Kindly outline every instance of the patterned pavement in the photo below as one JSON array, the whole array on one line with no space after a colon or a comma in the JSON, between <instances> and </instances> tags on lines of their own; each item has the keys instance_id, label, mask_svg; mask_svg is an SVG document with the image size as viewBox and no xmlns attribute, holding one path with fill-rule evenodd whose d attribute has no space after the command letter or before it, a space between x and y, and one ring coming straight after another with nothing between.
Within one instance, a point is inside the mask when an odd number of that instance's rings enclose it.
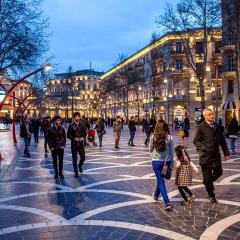
<instances>
[{"instance_id":1,"label":"patterned pavement","mask_svg":"<svg viewBox=\"0 0 240 240\"><path fill-rule=\"evenodd\" d=\"M209 202L202 181L202 176L194 177L192 189L197 198L196 202L190 207L179 206L181 199L174 183L174 174L171 181L167 181L167 188L174 207L173 212L165 212L162 200L154 201L152 196L155 186L155 177L151 167L148 150L144 144L144 136L140 129L136 130L135 147L128 147L128 132L125 128L121 138L120 150L115 150L112 129L108 129L104 139L103 150L92 146L86 150L86 161L81 175L75 180L71 160L69 141L65 152L64 169L65 181L54 180L53 168L50 154L45 157L43 149L43 138L38 145L32 143L30 148L32 157L28 159L23 156L20 150L22 145L21 139L17 149L10 144L11 137L9 133L1 133L0 148L4 156L14 160L8 168L6 173L0 184L0 240L29 239L49 239L122 240L195 239L209 240L220 239L240 239L240 202L239 198L240 186L240 145L237 141L237 155L233 156L230 161L223 163L224 173L220 180L216 183L216 196L219 201L218 205ZM198 164L198 156L193 146L191 136L189 150L191 159ZM179 143L180 139L174 134L174 142ZM16 152L16 156L11 156Z\"/></svg>"}]
</instances>

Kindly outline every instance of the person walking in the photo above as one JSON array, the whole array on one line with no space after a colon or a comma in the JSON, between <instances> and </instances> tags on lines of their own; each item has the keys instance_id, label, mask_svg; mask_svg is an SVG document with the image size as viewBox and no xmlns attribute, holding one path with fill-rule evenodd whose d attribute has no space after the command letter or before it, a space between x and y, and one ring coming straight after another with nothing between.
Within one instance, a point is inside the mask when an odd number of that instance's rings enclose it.
<instances>
[{"instance_id":1,"label":"person walking","mask_svg":"<svg viewBox=\"0 0 240 240\"><path fill-rule=\"evenodd\" d=\"M53 119L53 123L54 125L49 129L48 134L48 144L52 154L53 164L55 174L54 178L57 179L59 175L62 180L64 179L63 170L63 165L64 149L66 145L66 134L65 130L61 125L61 119L59 116L55 116ZM59 163L59 169L58 166L58 161Z\"/></svg>"},{"instance_id":2,"label":"person walking","mask_svg":"<svg viewBox=\"0 0 240 240\"><path fill-rule=\"evenodd\" d=\"M144 144L147 146L149 144L151 132L150 123L150 119L148 115L147 117L143 119L143 132L145 132L146 136L146 138Z\"/></svg>"},{"instance_id":3,"label":"person walking","mask_svg":"<svg viewBox=\"0 0 240 240\"><path fill-rule=\"evenodd\" d=\"M48 116L43 120L42 126L42 130L44 134L44 144L45 154L49 153L48 152L47 148L48 142L48 130L50 129L51 125L51 118L52 117Z\"/></svg>"},{"instance_id":4,"label":"person walking","mask_svg":"<svg viewBox=\"0 0 240 240\"><path fill-rule=\"evenodd\" d=\"M231 149L231 154L234 155L236 154L235 149L235 142L238 137L238 131L239 127L238 122L236 119L236 117L233 117L227 129L227 135L228 135L230 139Z\"/></svg>"},{"instance_id":5,"label":"person walking","mask_svg":"<svg viewBox=\"0 0 240 240\"><path fill-rule=\"evenodd\" d=\"M38 143L39 141L39 135L40 123L40 119L36 118L33 119L33 124L34 138L35 143Z\"/></svg>"},{"instance_id":6,"label":"person walking","mask_svg":"<svg viewBox=\"0 0 240 240\"><path fill-rule=\"evenodd\" d=\"M76 179L78 176L78 169L81 174L83 171L82 166L83 166L85 159L85 155L84 140L86 137L86 129L84 125L80 122L80 114L79 112L75 112L73 115L73 123L69 125L67 133L67 137L71 140L71 144L72 160L74 170ZM79 152L80 157L80 161L77 165L77 156Z\"/></svg>"},{"instance_id":7,"label":"person walking","mask_svg":"<svg viewBox=\"0 0 240 240\"><path fill-rule=\"evenodd\" d=\"M207 191L209 199L212 203L217 203L214 191L214 187L213 183L223 174L221 158L219 147L220 145L223 152L226 160L230 159L229 155L229 151L227 145L226 140L220 129L218 124L214 122L214 115L211 109L208 108L203 111L204 122L200 123L197 128L193 142L196 147L196 149L199 153L199 163L201 167L203 178L203 182Z\"/></svg>"},{"instance_id":8,"label":"person walking","mask_svg":"<svg viewBox=\"0 0 240 240\"><path fill-rule=\"evenodd\" d=\"M30 157L31 157L30 153L29 152L29 148L31 139L32 131L33 133L33 128L31 122L30 122L28 117L26 116L23 120L23 121L20 127L20 137L24 139L25 148L24 151L24 155L29 158Z\"/></svg>"},{"instance_id":9,"label":"person walking","mask_svg":"<svg viewBox=\"0 0 240 240\"><path fill-rule=\"evenodd\" d=\"M130 119L129 123L128 124L129 129L130 133L130 138L128 144L130 146L135 146L133 143L136 130L136 123L134 118L133 115Z\"/></svg>"},{"instance_id":10,"label":"person walking","mask_svg":"<svg viewBox=\"0 0 240 240\"><path fill-rule=\"evenodd\" d=\"M97 120L97 122L95 128L96 129L99 140L99 147L102 147L102 144L103 136L105 132L105 128L104 119L100 118Z\"/></svg>"},{"instance_id":11,"label":"person walking","mask_svg":"<svg viewBox=\"0 0 240 240\"><path fill-rule=\"evenodd\" d=\"M190 159L189 155L187 151L184 147L183 145L177 145L175 148L175 153L177 157L176 162L176 172L175 183L178 188L179 191L184 200L184 201L180 204L188 206L192 204L196 198L188 187L192 185L192 169L195 171L196 175L199 175L199 171L197 167ZM189 200L186 196L185 192L190 196Z\"/></svg>"},{"instance_id":12,"label":"person walking","mask_svg":"<svg viewBox=\"0 0 240 240\"><path fill-rule=\"evenodd\" d=\"M117 115L116 120L113 124L113 128L115 140L115 148L118 149L119 149L120 135L121 137L122 123L121 118L122 117L118 116Z\"/></svg>"},{"instance_id":13,"label":"person walking","mask_svg":"<svg viewBox=\"0 0 240 240\"><path fill-rule=\"evenodd\" d=\"M190 128L190 121L187 115L187 113L185 113L185 117L182 125L182 129L184 133L184 135L182 137L182 145L186 147L187 149L188 145L189 132Z\"/></svg>"},{"instance_id":14,"label":"person walking","mask_svg":"<svg viewBox=\"0 0 240 240\"><path fill-rule=\"evenodd\" d=\"M152 160L152 165L155 175L156 175L157 183L156 189L153 195L153 196L156 201L159 197L159 196L161 192L165 205L165 210L170 211L172 211L172 206L168 197L167 191L166 189L164 177L162 174L162 172L165 162L168 167L169 168L173 168L174 164L174 144L172 140L172 136L168 135L169 131L168 126L166 122L162 120L159 120L156 125L153 135L151 136L149 146L150 156Z\"/></svg>"}]
</instances>

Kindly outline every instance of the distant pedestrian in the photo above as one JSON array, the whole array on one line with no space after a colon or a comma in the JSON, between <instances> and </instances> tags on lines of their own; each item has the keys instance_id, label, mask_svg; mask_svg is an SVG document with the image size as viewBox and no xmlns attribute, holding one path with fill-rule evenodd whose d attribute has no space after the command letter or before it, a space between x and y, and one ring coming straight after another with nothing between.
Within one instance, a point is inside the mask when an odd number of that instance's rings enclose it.
<instances>
[{"instance_id":1,"label":"distant pedestrian","mask_svg":"<svg viewBox=\"0 0 240 240\"><path fill-rule=\"evenodd\" d=\"M34 118L33 121L33 125L34 135L34 139L35 143L38 143L39 141L39 135L40 123L41 125L40 119L36 118Z\"/></svg>"},{"instance_id":2,"label":"distant pedestrian","mask_svg":"<svg viewBox=\"0 0 240 240\"><path fill-rule=\"evenodd\" d=\"M150 122L150 118L148 115L146 118L144 117L143 121L142 125L143 123L143 131L145 132L146 136L146 138L144 144L147 146L149 144L151 132Z\"/></svg>"},{"instance_id":3,"label":"distant pedestrian","mask_svg":"<svg viewBox=\"0 0 240 240\"><path fill-rule=\"evenodd\" d=\"M41 127L44 134L44 144L45 154L49 153L48 152L47 148L48 142L48 130L50 129L51 125L51 118L52 117L48 116L43 120L42 125Z\"/></svg>"},{"instance_id":4,"label":"distant pedestrian","mask_svg":"<svg viewBox=\"0 0 240 240\"><path fill-rule=\"evenodd\" d=\"M159 197L159 196L161 192L165 205L165 210L170 211L172 211L172 207L169 200L165 184L164 176L163 176L162 172L165 164L169 169L173 168L174 164L174 145L172 140L172 136L168 135L169 131L168 126L166 122L162 120L160 120L156 125L155 130L152 136L151 135L149 146L150 156L152 160L152 166L156 176L157 182L156 189L153 195L153 196L156 201Z\"/></svg>"},{"instance_id":5,"label":"distant pedestrian","mask_svg":"<svg viewBox=\"0 0 240 240\"><path fill-rule=\"evenodd\" d=\"M236 117L233 117L227 129L227 135L228 135L230 139L231 149L231 154L234 155L236 154L235 147L235 142L238 137L238 132L239 128L238 121L237 122Z\"/></svg>"},{"instance_id":6,"label":"distant pedestrian","mask_svg":"<svg viewBox=\"0 0 240 240\"><path fill-rule=\"evenodd\" d=\"M119 149L120 135L121 137L122 123L121 118L122 117L118 116L117 115L116 120L113 124L113 128L115 140L115 148L118 149Z\"/></svg>"},{"instance_id":7,"label":"distant pedestrian","mask_svg":"<svg viewBox=\"0 0 240 240\"><path fill-rule=\"evenodd\" d=\"M128 144L130 146L135 146L134 143L133 143L136 130L136 123L134 118L133 115L130 119L129 124L128 122L128 126L130 134L130 138Z\"/></svg>"},{"instance_id":8,"label":"distant pedestrian","mask_svg":"<svg viewBox=\"0 0 240 240\"><path fill-rule=\"evenodd\" d=\"M102 143L104 132L105 134L105 128L104 119L100 118L97 120L97 122L95 128L96 129L99 140L99 146L102 147Z\"/></svg>"},{"instance_id":9,"label":"distant pedestrian","mask_svg":"<svg viewBox=\"0 0 240 240\"><path fill-rule=\"evenodd\" d=\"M193 142L196 148L199 153L199 163L201 167L202 171L203 178L203 182L208 193L209 199L212 203L217 203L214 191L214 187L213 182L217 180L221 176L223 172L222 167L221 156L219 146L221 146L223 152L226 160L230 159L229 155L229 151L227 145L226 140L218 124L214 122L214 115L212 109L206 108L208 109L204 109L203 114L205 120L197 126L197 128Z\"/></svg>"},{"instance_id":10,"label":"distant pedestrian","mask_svg":"<svg viewBox=\"0 0 240 240\"><path fill-rule=\"evenodd\" d=\"M190 121L186 112L185 117L182 125L182 129L184 133L182 137L182 145L186 147L187 149L188 145L189 132L190 128Z\"/></svg>"},{"instance_id":11,"label":"distant pedestrian","mask_svg":"<svg viewBox=\"0 0 240 240\"><path fill-rule=\"evenodd\" d=\"M27 157L31 157L30 152L29 154L29 149L31 138L32 133L33 129L32 125L28 117L26 116L23 120L23 121L20 127L20 137L24 139L25 147L24 151L24 155Z\"/></svg>"},{"instance_id":12,"label":"distant pedestrian","mask_svg":"<svg viewBox=\"0 0 240 240\"><path fill-rule=\"evenodd\" d=\"M196 175L199 175L199 171L197 167L190 159L189 155L187 151L184 147L183 145L177 145L175 148L175 152L177 157L176 162L176 174L175 183L178 188L179 191L184 200L181 205L187 205L187 206L191 205L194 201L196 197L192 194L191 190L188 187L192 185L192 169L195 171ZM185 191L191 197L188 199L185 194Z\"/></svg>"},{"instance_id":13,"label":"distant pedestrian","mask_svg":"<svg viewBox=\"0 0 240 240\"><path fill-rule=\"evenodd\" d=\"M59 175L61 179L64 179L63 170L63 165L64 149L66 145L66 134L65 130L61 125L61 119L59 116L55 116L53 119L53 123L54 125L49 129L48 134L48 144L52 154L53 164L55 174L54 178L57 179ZM59 169L58 166L58 161L59 163Z\"/></svg>"},{"instance_id":14,"label":"distant pedestrian","mask_svg":"<svg viewBox=\"0 0 240 240\"><path fill-rule=\"evenodd\" d=\"M86 127L79 121L81 120L79 112L75 112L73 115L73 123L69 125L67 133L67 137L71 140L71 144L72 160L74 170L76 179L78 176L78 169L80 173L84 172L82 168L85 160L85 155L84 140L86 137ZM81 162L77 163L77 156L79 152L80 157L80 161Z\"/></svg>"},{"instance_id":15,"label":"distant pedestrian","mask_svg":"<svg viewBox=\"0 0 240 240\"><path fill-rule=\"evenodd\" d=\"M153 114L149 121L150 125L150 133L151 135L154 131L156 124L156 118Z\"/></svg>"}]
</instances>

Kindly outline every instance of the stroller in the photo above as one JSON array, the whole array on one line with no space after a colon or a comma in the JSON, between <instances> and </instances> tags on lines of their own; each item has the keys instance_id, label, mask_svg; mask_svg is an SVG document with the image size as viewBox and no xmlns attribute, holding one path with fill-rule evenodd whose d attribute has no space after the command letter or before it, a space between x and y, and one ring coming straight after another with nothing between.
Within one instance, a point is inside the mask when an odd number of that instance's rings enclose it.
<instances>
[{"instance_id":1,"label":"stroller","mask_svg":"<svg viewBox=\"0 0 240 240\"><path fill-rule=\"evenodd\" d=\"M97 146L97 142L96 144L95 139L96 131L93 129L91 129L87 131L88 141L89 145L88 143L89 146L91 142L93 146Z\"/></svg>"}]
</instances>

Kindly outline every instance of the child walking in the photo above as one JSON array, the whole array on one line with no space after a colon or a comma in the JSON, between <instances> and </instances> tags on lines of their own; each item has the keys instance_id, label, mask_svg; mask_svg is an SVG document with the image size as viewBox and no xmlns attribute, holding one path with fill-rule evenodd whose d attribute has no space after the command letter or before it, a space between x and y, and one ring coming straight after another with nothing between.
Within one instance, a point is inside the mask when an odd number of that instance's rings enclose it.
<instances>
[{"instance_id":1,"label":"child walking","mask_svg":"<svg viewBox=\"0 0 240 240\"><path fill-rule=\"evenodd\" d=\"M191 161L188 153L184 147L183 145L177 145L175 148L175 152L177 157L176 162L176 178L175 182L178 187L178 189L180 193L184 200L181 204L184 205L188 206L192 204L196 198L188 187L192 185L192 169L194 170L196 175L199 175L199 171L196 165ZM187 199L185 192L191 197Z\"/></svg>"}]
</instances>

